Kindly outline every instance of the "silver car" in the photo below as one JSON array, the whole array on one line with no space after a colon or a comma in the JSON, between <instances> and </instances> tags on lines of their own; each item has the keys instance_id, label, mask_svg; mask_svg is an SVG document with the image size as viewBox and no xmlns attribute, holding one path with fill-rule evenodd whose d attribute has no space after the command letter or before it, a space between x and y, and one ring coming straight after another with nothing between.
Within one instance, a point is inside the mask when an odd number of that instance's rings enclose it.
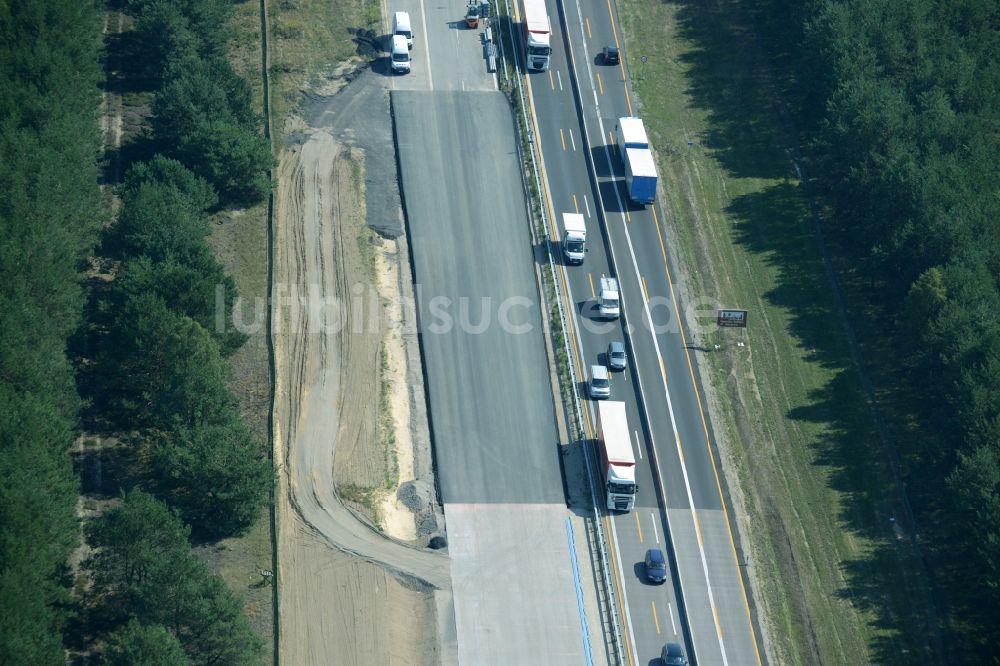
<instances>
[{"instance_id":1,"label":"silver car","mask_svg":"<svg viewBox=\"0 0 1000 666\"><path fill-rule=\"evenodd\" d=\"M589 390L591 399L606 399L611 397L611 387L608 369L602 365L591 365Z\"/></svg>"},{"instance_id":2,"label":"silver car","mask_svg":"<svg viewBox=\"0 0 1000 666\"><path fill-rule=\"evenodd\" d=\"M627 367L627 356L624 344L619 341L613 341L609 343L607 352L609 368L614 371L624 371Z\"/></svg>"}]
</instances>

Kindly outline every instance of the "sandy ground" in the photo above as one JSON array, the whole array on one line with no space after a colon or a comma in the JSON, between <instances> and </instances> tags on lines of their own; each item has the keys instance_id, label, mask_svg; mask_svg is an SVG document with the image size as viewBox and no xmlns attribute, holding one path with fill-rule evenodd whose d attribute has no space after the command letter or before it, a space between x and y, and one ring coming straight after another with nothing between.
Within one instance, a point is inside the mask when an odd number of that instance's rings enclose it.
<instances>
[{"instance_id":1,"label":"sandy ground","mask_svg":"<svg viewBox=\"0 0 1000 666\"><path fill-rule=\"evenodd\" d=\"M395 247L384 240L376 247L365 228L361 156L336 143L329 133L317 130L281 154L275 210L274 342L276 359L274 440L276 460L281 460L277 498L280 636L279 659L285 664L425 664L439 661L435 609L450 585L446 554L408 546L381 533L376 526L345 506L335 487L357 500L356 488L383 489L370 496L391 535L405 539L414 533L412 514L407 521L387 491L387 462L395 457L401 474L412 473L412 459L404 449L387 454L378 421L385 408L384 423L399 425L391 439L398 445L409 443L408 363L399 331L385 328L385 302L374 286L399 285ZM383 338L388 389L383 402L379 376Z\"/></svg>"},{"instance_id":2,"label":"sandy ground","mask_svg":"<svg viewBox=\"0 0 1000 666\"><path fill-rule=\"evenodd\" d=\"M375 255L376 276L378 292L383 299L385 330L383 339L385 363L382 369L383 394L381 398L382 409L387 411L384 422L380 424L380 438L386 438L387 432L392 434L392 444L397 472L395 481L415 479L415 475L411 421L410 397L407 388L407 368L405 344L402 337L403 313L399 305L402 301L399 287L398 244L396 240L384 240ZM379 501L378 512L381 518L381 527L389 535L405 541L415 541L418 537L416 522L413 514L398 498L395 492L385 492Z\"/></svg>"}]
</instances>

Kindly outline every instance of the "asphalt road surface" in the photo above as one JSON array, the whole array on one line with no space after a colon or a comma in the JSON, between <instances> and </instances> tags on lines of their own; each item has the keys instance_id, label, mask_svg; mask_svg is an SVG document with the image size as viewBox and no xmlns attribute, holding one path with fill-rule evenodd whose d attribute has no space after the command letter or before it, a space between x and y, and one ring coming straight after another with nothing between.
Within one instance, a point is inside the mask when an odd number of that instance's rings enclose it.
<instances>
[{"instance_id":1,"label":"asphalt road surface","mask_svg":"<svg viewBox=\"0 0 1000 666\"><path fill-rule=\"evenodd\" d=\"M565 503L558 462L558 445L529 236L508 106L500 93L396 92L392 99L416 282L421 341L427 376L442 502L449 503Z\"/></svg>"},{"instance_id":2,"label":"asphalt road surface","mask_svg":"<svg viewBox=\"0 0 1000 666\"><path fill-rule=\"evenodd\" d=\"M411 73L389 77L403 195L421 327L421 345L437 474L447 524L459 662L469 664L510 663L580 664L591 654L595 663L603 663L605 653L580 515L570 513L565 504L549 366L545 357L527 213L509 105L498 91L496 77L486 72L484 31L464 28L464 3L436 4L407 0L383 11L408 10L415 31Z\"/></svg>"},{"instance_id":3,"label":"asphalt road surface","mask_svg":"<svg viewBox=\"0 0 1000 666\"><path fill-rule=\"evenodd\" d=\"M435 454L450 536L460 659L463 663L580 663L579 621L564 612L573 607L567 552L553 536L566 512L557 509L562 487L555 462L550 400L537 395L548 390L540 337L495 333L502 300L522 296L535 306L512 305L505 311L511 325L540 326L520 184L510 180L517 167L508 114L489 112L490 103L469 102L491 83L481 72L479 33L460 27L461 7L410 3L409 10L417 32L412 74L391 80L394 90L455 90L455 95L395 92L393 99L403 190L413 253ZM663 214L629 205L622 192L623 169L608 136L618 117L633 114L624 67L604 67L598 55L604 43L621 42L609 6L592 0L566 3L564 17L550 0L549 12L555 32L552 70L529 76L547 177L547 204L557 221L560 212L584 212L590 233L587 263L563 272L575 308L578 375L600 358L610 338L625 339L633 362L628 372L614 375L614 398L626 400L639 461L636 511L609 520L627 625L630 664L648 664L665 641L680 641L700 664L758 664L760 657L710 444L710 432L698 399L698 379L677 319L682 309L672 287ZM600 275L618 272L628 330L592 325L588 306ZM667 586L646 585L640 561L647 547L661 547L671 554L671 575ZM518 645L499 638L516 630L528 638ZM489 311L492 321L481 333L470 332ZM466 326L461 325L463 297L472 296L464 309ZM447 329L427 335L435 322ZM493 298L483 311L482 296Z\"/></svg>"},{"instance_id":4,"label":"asphalt road surface","mask_svg":"<svg viewBox=\"0 0 1000 666\"><path fill-rule=\"evenodd\" d=\"M516 663L583 664L584 644L565 523L568 518L558 460L559 447L526 214L509 105L498 92L395 92L392 101L404 201L413 260L419 327L438 480L447 523L460 663Z\"/></svg>"},{"instance_id":5,"label":"asphalt road surface","mask_svg":"<svg viewBox=\"0 0 1000 666\"><path fill-rule=\"evenodd\" d=\"M614 517L613 528L627 602L632 663L646 664L666 641L684 642L690 656L702 664L759 664L760 658L736 551L728 524L710 444L710 431L700 403L690 341L677 324L683 305L677 301L668 261L669 240L661 211L629 204L624 191L624 170L609 134L620 116L636 115L626 85L626 66L605 66L600 55L603 45L616 42L627 57L609 5L595 0L565 1L565 25L551 0L548 7L555 31L552 70L529 76L550 193L551 212L557 221L562 212L582 212L587 220L589 253L583 266L564 269L575 307L581 371L600 360L609 340L624 335L619 327L596 326L589 318L589 305L601 274L619 275L632 364L629 372L615 375L612 398L626 400L639 460L636 512ZM648 546L663 541L674 554L671 586L651 589L642 579L642 567L632 567ZM678 596L686 612L678 612ZM682 616L689 631L684 634Z\"/></svg>"}]
</instances>

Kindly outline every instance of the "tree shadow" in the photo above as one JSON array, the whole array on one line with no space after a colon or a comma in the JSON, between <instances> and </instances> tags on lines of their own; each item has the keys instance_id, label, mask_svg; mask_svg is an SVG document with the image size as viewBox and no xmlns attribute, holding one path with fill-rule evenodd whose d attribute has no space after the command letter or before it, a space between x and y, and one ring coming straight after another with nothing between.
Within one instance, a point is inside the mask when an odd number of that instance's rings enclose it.
<instances>
[{"instance_id":1,"label":"tree shadow","mask_svg":"<svg viewBox=\"0 0 1000 666\"><path fill-rule=\"evenodd\" d=\"M109 500L118 497L123 489L133 488L146 482L149 472L147 466L138 454L136 448L117 439L97 441L92 440L84 446L82 451L73 451L72 456L75 471L79 476L81 493L90 497Z\"/></svg>"},{"instance_id":2,"label":"tree shadow","mask_svg":"<svg viewBox=\"0 0 1000 666\"><path fill-rule=\"evenodd\" d=\"M687 93L696 107L706 110L711 128L698 142L712 150L715 157L735 177L774 178L789 175L791 170L784 148L789 137L777 121L778 89L775 85L776 72L761 52L752 24L746 22L750 4L737 0L703 3L696 0L680 0L678 19L680 33L696 47L681 57L690 72Z\"/></svg>"},{"instance_id":3,"label":"tree shadow","mask_svg":"<svg viewBox=\"0 0 1000 666\"><path fill-rule=\"evenodd\" d=\"M842 314L831 282L807 193L794 178L791 156L797 151L796 126L802 98L792 95L798 85L788 61L795 49L788 38L775 34L782 20L774 14L777 3L749 3L742 0L722 0L716 3L678 0L679 35L695 47L683 55L691 105L707 113L709 128L699 139L730 177L779 181L765 189L733 198L725 211L732 224L732 238L764 266L774 285L761 297L786 316L789 333L806 359L824 369L831 379L807 396L806 404L791 408L786 415L809 433L809 462L821 469L829 488L837 492L840 502L836 519L843 530L869 544L862 557L839 563L845 578L838 595L871 618L869 652L875 662L905 663L930 661L943 656L938 636L943 627L927 580L922 552L904 519L905 489L899 485L892 452L884 447L842 323ZM809 571L796 561L789 542L789 556L779 562L791 587ZM809 627L815 659L822 659L816 633ZM810 618L803 601L800 615L807 624L820 618ZM770 527L775 534L784 526Z\"/></svg>"},{"instance_id":4,"label":"tree shadow","mask_svg":"<svg viewBox=\"0 0 1000 666\"><path fill-rule=\"evenodd\" d=\"M107 149L103 154L99 163L100 169L100 184L107 186L117 185L123 176L134 163L150 161L164 147L151 138L148 133L143 133L129 139L117 148Z\"/></svg>"},{"instance_id":5,"label":"tree shadow","mask_svg":"<svg viewBox=\"0 0 1000 666\"><path fill-rule=\"evenodd\" d=\"M772 273L775 285L763 295L769 304L788 314L787 328L808 361L832 373L832 380L807 394L807 404L790 409L786 416L809 427L804 430L817 433L809 442L812 463L824 469L827 485L840 495L840 512L836 517L842 528L871 545L865 557L841 563L846 579L837 596L874 618L871 623L873 642L868 647L878 663L933 659L931 600L920 596L928 582L919 578L921 556L908 539L900 543L896 531L913 529L903 524L902 491L879 435L848 345L806 201L800 185L787 180L761 191L737 197L725 210L734 222L733 238L761 260ZM798 569L793 553L784 564ZM797 571L788 578L798 580L808 571Z\"/></svg>"},{"instance_id":6,"label":"tree shadow","mask_svg":"<svg viewBox=\"0 0 1000 666\"><path fill-rule=\"evenodd\" d=\"M161 85L160 72L162 65L133 29L120 33L109 33L105 35L104 70L106 75L101 84L103 89L120 93L150 92L158 89Z\"/></svg>"},{"instance_id":7,"label":"tree shadow","mask_svg":"<svg viewBox=\"0 0 1000 666\"><path fill-rule=\"evenodd\" d=\"M391 35L381 34L374 31L368 28L347 28L346 32L351 36L351 40L354 42L356 54L361 57L369 60L378 58L386 52L390 50L390 45Z\"/></svg>"}]
</instances>

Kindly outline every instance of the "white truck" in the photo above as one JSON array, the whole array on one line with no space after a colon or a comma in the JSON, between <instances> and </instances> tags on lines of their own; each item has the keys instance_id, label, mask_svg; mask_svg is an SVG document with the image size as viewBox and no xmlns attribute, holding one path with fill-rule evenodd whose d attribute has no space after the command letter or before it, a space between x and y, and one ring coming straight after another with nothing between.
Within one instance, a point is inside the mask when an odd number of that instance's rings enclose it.
<instances>
[{"instance_id":1,"label":"white truck","mask_svg":"<svg viewBox=\"0 0 1000 666\"><path fill-rule=\"evenodd\" d=\"M616 278L601 275L600 284L600 288L598 302L599 313L603 317L611 319L617 319L620 315L620 297L618 283Z\"/></svg>"},{"instance_id":2,"label":"white truck","mask_svg":"<svg viewBox=\"0 0 1000 666\"><path fill-rule=\"evenodd\" d=\"M635 480L635 458L631 443L631 437L627 421L625 402L615 401L605 401L597 404L597 432L606 492L608 511L631 511L634 507L637 486Z\"/></svg>"},{"instance_id":3,"label":"white truck","mask_svg":"<svg viewBox=\"0 0 1000 666\"><path fill-rule=\"evenodd\" d=\"M523 19L527 69L542 71L549 69L551 50L551 27L544 0L523 0Z\"/></svg>"},{"instance_id":4,"label":"white truck","mask_svg":"<svg viewBox=\"0 0 1000 666\"><path fill-rule=\"evenodd\" d=\"M624 151L629 148L636 149L649 149L649 144L648 139L643 122L640 118L634 117L623 117L618 119L618 123L615 128L615 135L618 146L624 160Z\"/></svg>"},{"instance_id":5,"label":"white truck","mask_svg":"<svg viewBox=\"0 0 1000 666\"><path fill-rule=\"evenodd\" d=\"M586 237L586 231L584 215L576 213L563 213L563 226L564 224L562 247L564 256L567 263L577 265L583 263L586 251L585 245Z\"/></svg>"},{"instance_id":6,"label":"white truck","mask_svg":"<svg viewBox=\"0 0 1000 666\"><path fill-rule=\"evenodd\" d=\"M647 135L642 120L635 117L622 117L615 128L615 137L626 172L626 184L629 197L634 203L647 204L655 202L658 179L654 160L650 149Z\"/></svg>"}]
</instances>

